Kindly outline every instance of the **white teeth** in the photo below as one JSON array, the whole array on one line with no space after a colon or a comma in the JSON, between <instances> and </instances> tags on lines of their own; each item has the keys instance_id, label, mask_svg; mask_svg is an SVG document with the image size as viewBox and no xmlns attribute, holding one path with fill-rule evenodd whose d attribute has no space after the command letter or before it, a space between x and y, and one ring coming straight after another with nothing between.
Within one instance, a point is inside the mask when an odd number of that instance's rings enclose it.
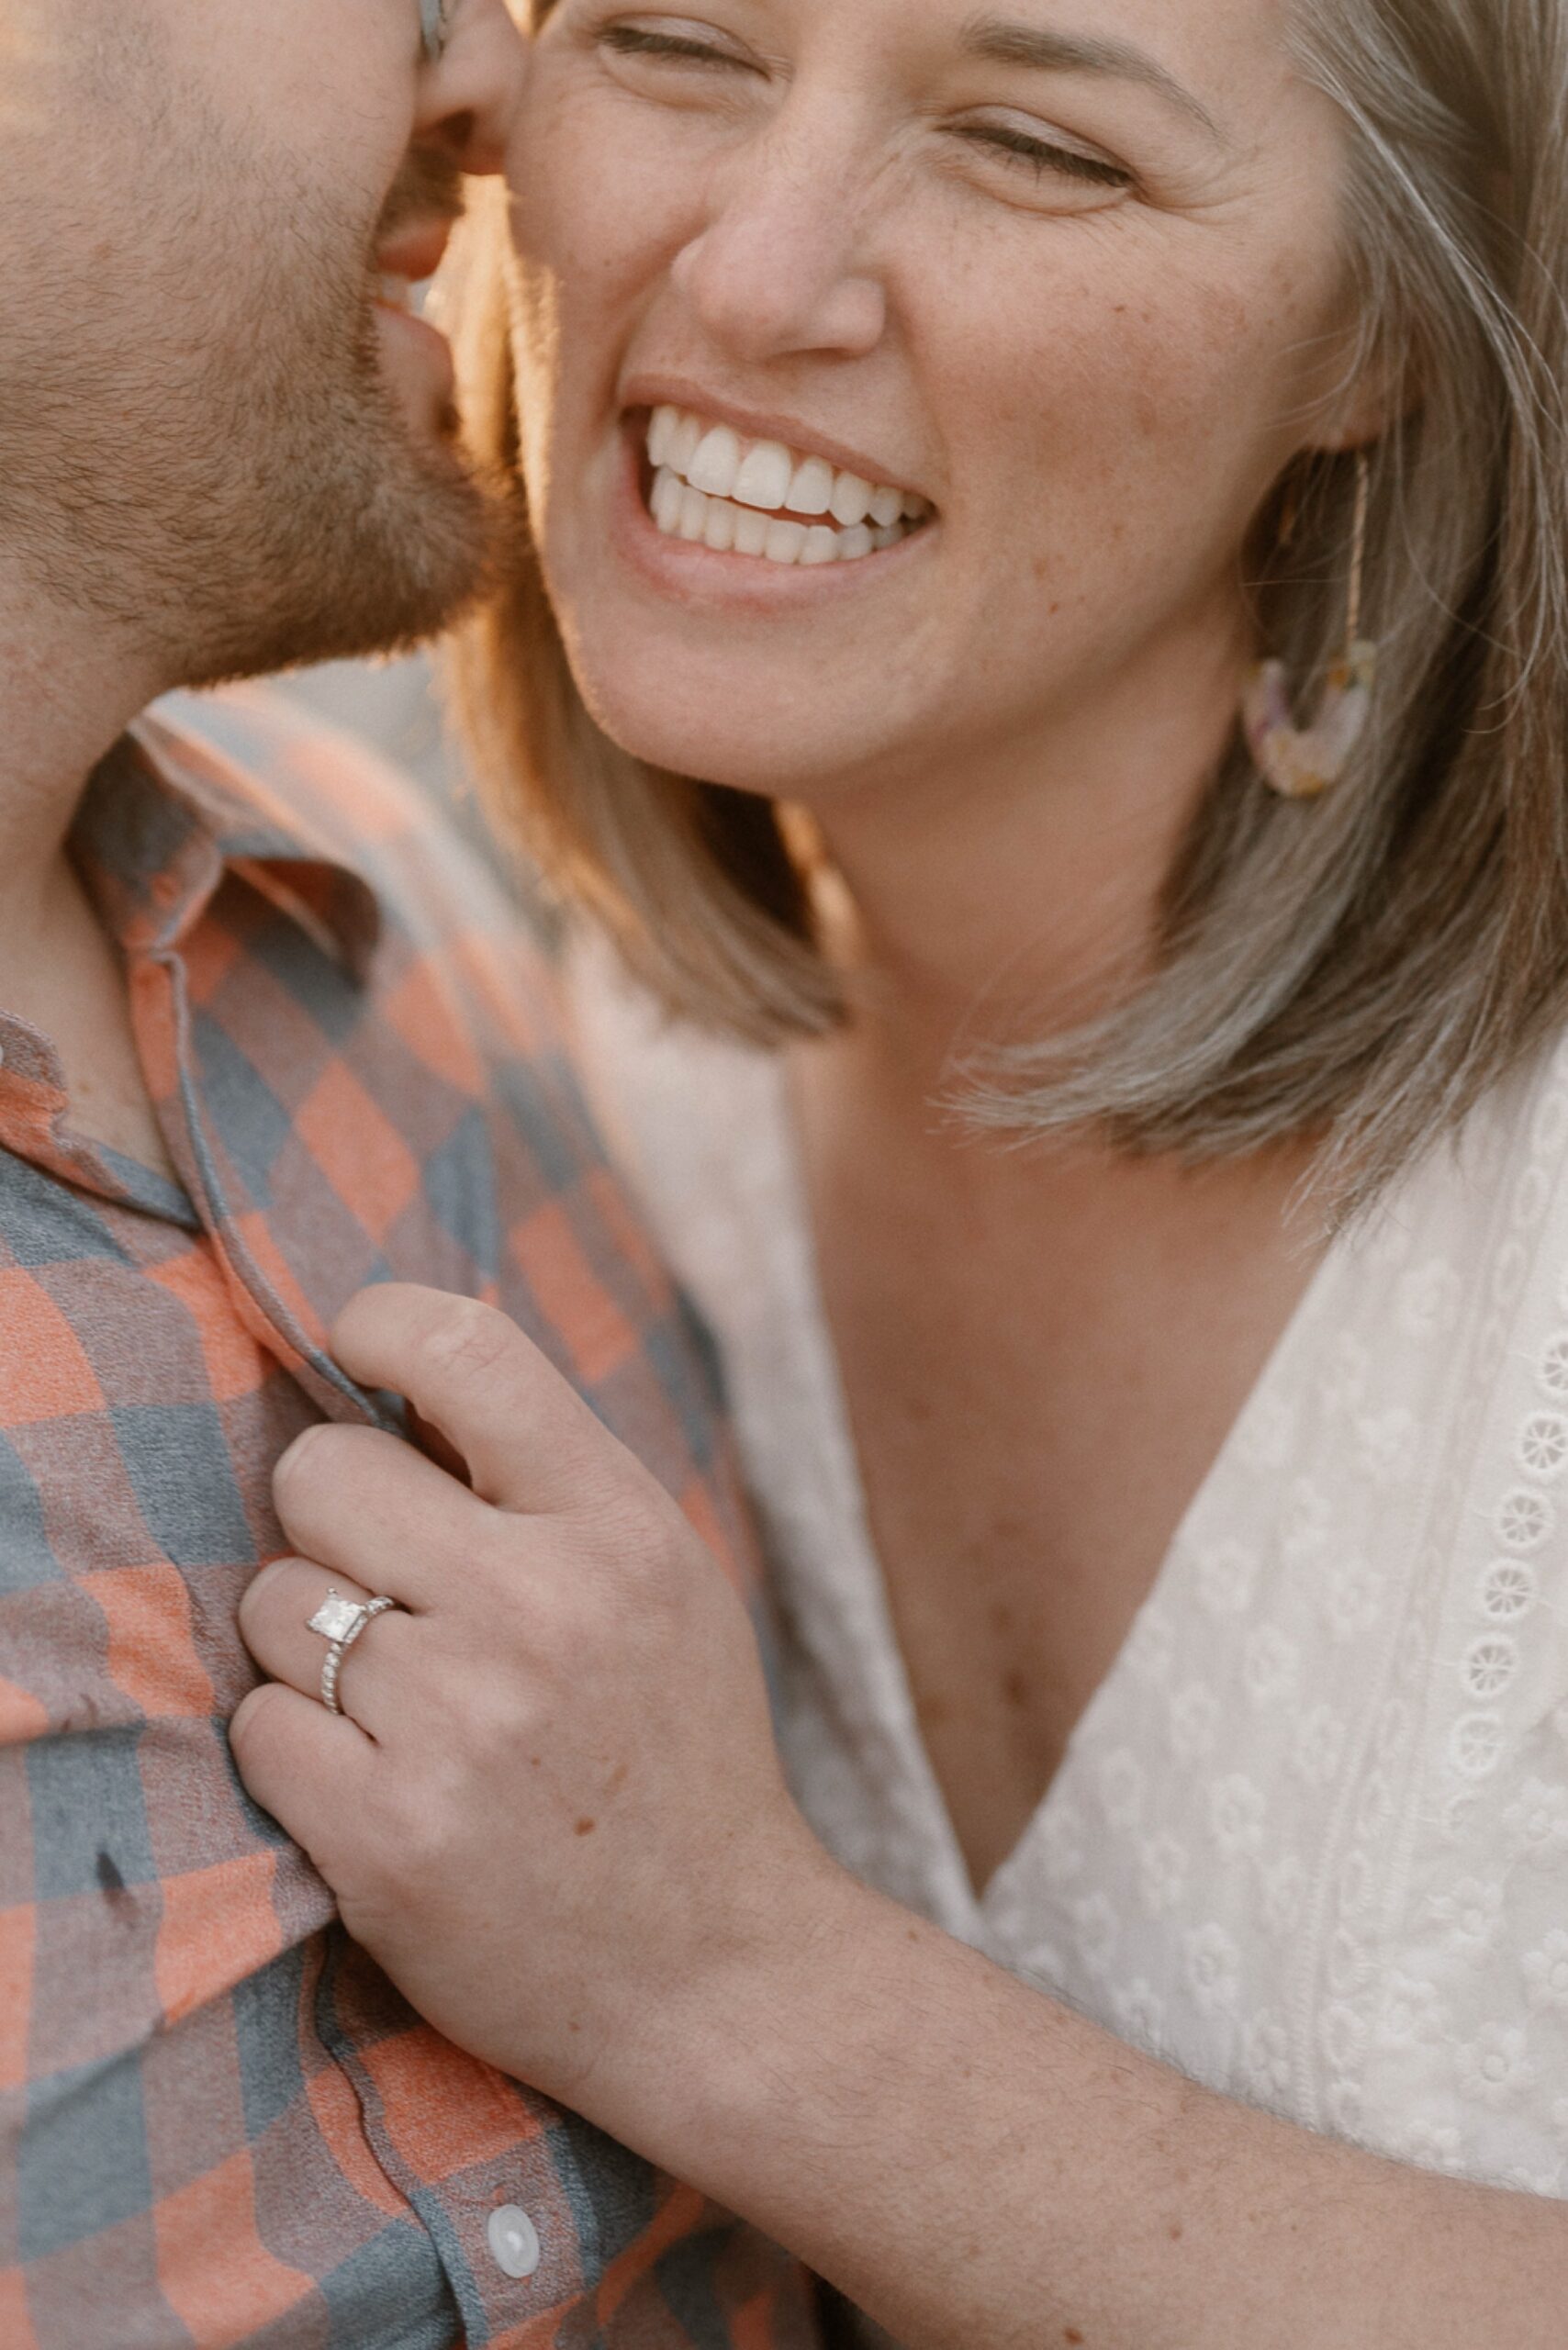
<instances>
[{"instance_id":1,"label":"white teeth","mask_svg":"<svg viewBox=\"0 0 1568 2350\"><path fill-rule=\"evenodd\" d=\"M385 306L407 311L412 308L412 282L405 277L384 274L378 279L378 297Z\"/></svg>"},{"instance_id":2,"label":"white teeth","mask_svg":"<svg viewBox=\"0 0 1568 2350\"><path fill-rule=\"evenodd\" d=\"M766 560L783 565L798 565L809 533L804 524L784 520L773 520L768 525L764 549Z\"/></svg>"},{"instance_id":3,"label":"white teeth","mask_svg":"<svg viewBox=\"0 0 1568 2350\"><path fill-rule=\"evenodd\" d=\"M656 525L665 535L673 535L678 529L686 487L677 474L666 465L661 468L655 480L650 508Z\"/></svg>"},{"instance_id":4,"label":"white teeth","mask_svg":"<svg viewBox=\"0 0 1568 2350\"><path fill-rule=\"evenodd\" d=\"M719 553L766 558L778 565L817 567L891 549L931 519L934 509L924 497L836 469L821 455L801 456L777 441L748 442L734 429L666 404L651 410L646 448L655 473L648 505L660 532Z\"/></svg>"},{"instance_id":5,"label":"white teeth","mask_svg":"<svg viewBox=\"0 0 1568 2350\"><path fill-rule=\"evenodd\" d=\"M741 440L732 430L722 425L711 431L701 442L686 471L690 486L709 495L727 499L734 494L742 462Z\"/></svg>"},{"instance_id":6,"label":"white teeth","mask_svg":"<svg viewBox=\"0 0 1568 2350\"><path fill-rule=\"evenodd\" d=\"M803 461L794 474L783 504L793 514L812 517L827 514L831 509L834 482L834 469L820 457L809 457Z\"/></svg>"},{"instance_id":7,"label":"white teeth","mask_svg":"<svg viewBox=\"0 0 1568 2350\"><path fill-rule=\"evenodd\" d=\"M666 405L655 409L651 420L648 440L649 459L655 468L668 466L673 443L680 423L679 411Z\"/></svg>"},{"instance_id":8,"label":"white teeth","mask_svg":"<svg viewBox=\"0 0 1568 2350\"><path fill-rule=\"evenodd\" d=\"M870 483L853 474L842 473L835 477L831 506L831 510L836 521L848 529L863 524L871 509L873 487Z\"/></svg>"},{"instance_id":9,"label":"white teeth","mask_svg":"<svg viewBox=\"0 0 1568 2350\"><path fill-rule=\"evenodd\" d=\"M745 506L777 512L787 505L788 495L796 469L790 451L778 442L764 442L755 443L742 463L732 493L736 501Z\"/></svg>"}]
</instances>

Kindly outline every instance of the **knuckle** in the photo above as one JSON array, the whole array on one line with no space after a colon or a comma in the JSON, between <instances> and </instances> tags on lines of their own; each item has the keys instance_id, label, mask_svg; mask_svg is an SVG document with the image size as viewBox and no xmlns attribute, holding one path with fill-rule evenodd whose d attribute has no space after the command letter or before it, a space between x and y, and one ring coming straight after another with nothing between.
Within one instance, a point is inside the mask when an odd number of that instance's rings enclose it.
<instances>
[{"instance_id":1,"label":"knuckle","mask_svg":"<svg viewBox=\"0 0 1568 2350\"><path fill-rule=\"evenodd\" d=\"M471 1770L497 1764L506 1766L524 1743L530 1714L516 1692L496 1678L487 1678L476 1688L471 1684L466 1695L469 1711L462 1747L454 1751L443 1792L449 1815L470 1809L468 1799Z\"/></svg>"},{"instance_id":2,"label":"knuckle","mask_svg":"<svg viewBox=\"0 0 1568 2350\"><path fill-rule=\"evenodd\" d=\"M451 1296L442 1300L441 1312L432 1319L429 1334L431 1346L438 1356L447 1360L489 1361L501 1350L510 1326L498 1309L470 1297Z\"/></svg>"},{"instance_id":3,"label":"knuckle","mask_svg":"<svg viewBox=\"0 0 1568 2350\"><path fill-rule=\"evenodd\" d=\"M649 1566L658 1566L674 1549L668 1513L661 1505L659 1497L627 1481L608 1491L595 1515L595 1545L606 1562L639 1571Z\"/></svg>"},{"instance_id":4,"label":"knuckle","mask_svg":"<svg viewBox=\"0 0 1568 2350\"><path fill-rule=\"evenodd\" d=\"M528 1629L529 1651L536 1671L557 1699L567 1698L583 1674L609 1673L613 1676L636 1660L645 1662L657 1643L669 1612L661 1594L644 1574L621 1561L598 1558L588 1563L585 1571L556 1583L546 1600L533 1603Z\"/></svg>"},{"instance_id":5,"label":"knuckle","mask_svg":"<svg viewBox=\"0 0 1568 2350\"><path fill-rule=\"evenodd\" d=\"M474 1812L467 1776L453 1761L407 1787L389 1821L383 1849L385 1868L401 1886L430 1886L451 1863L463 1840L464 1828Z\"/></svg>"},{"instance_id":6,"label":"knuckle","mask_svg":"<svg viewBox=\"0 0 1568 2350\"><path fill-rule=\"evenodd\" d=\"M442 1378L456 1377L466 1382L482 1381L498 1369L510 1354L515 1337L514 1327L503 1314L474 1299L445 1299L442 1313L431 1321L420 1342L420 1350L428 1366Z\"/></svg>"},{"instance_id":7,"label":"knuckle","mask_svg":"<svg viewBox=\"0 0 1568 2350\"><path fill-rule=\"evenodd\" d=\"M430 1815L430 1793L423 1774L402 1774L385 1794L377 1810L370 1841L380 1864L389 1867L397 1855L397 1865L412 1876L423 1863Z\"/></svg>"},{"instance_id":8,"label":"knuckle","mask_svg":"<svg viewBox=\"0 0 1568 2350\"><path fill-rule=\"evenodd\" d=\"M640 1497L633 1497L606 1520L600 1540L609 1569L624 1600L634 1606L644 1620L666 1614L690 1586L689 1552L683 1522L672 1524L669 1516Z\"/></svg>"},{"instance_id":9,"label":"knuckle","mask_svg":"<svg viewBox=\"0 0 1568 2350\"><path fill-rule=\"evenodd\" d=\"M529 1550L527 1527L513 1516L500 1510L487 1510L463 1528L463 1569L465 1579L476 1582L484 1588L495 1583L510 1594L521 1567L525 1566Z\"/></svg>"}]
</instances>

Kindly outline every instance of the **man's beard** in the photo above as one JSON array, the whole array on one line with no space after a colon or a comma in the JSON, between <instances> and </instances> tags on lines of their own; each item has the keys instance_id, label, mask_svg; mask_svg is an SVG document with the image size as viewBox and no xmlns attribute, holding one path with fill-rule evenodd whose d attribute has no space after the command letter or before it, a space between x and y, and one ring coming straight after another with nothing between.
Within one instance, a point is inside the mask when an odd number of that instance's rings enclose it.
<instances>
[{"instance_id":1,"label":"man's beard","mask_svg":"<svg viewBox=\"0 0 1568 2350\"><path fill-rule=\"evenodd\" d=\"M197 229L145 274L120 255L114 275L73 266L69 241L50 286L52 316L17 329L16 307L0 330L0 545L52 600L105 620L170 684L202 685L313 662L400 649L438 632L482 589L501 535L501 503L484 490L460 452L455 418L418 439L383 378L375 308L374 247L404 218L454 216L461 204L458 173L443 158L410 156L378 224L333 218L320 190L285 189L272 170L237 173L230 151L207 193L221 199L220 252Z\"/></svg>"}]
</instances>

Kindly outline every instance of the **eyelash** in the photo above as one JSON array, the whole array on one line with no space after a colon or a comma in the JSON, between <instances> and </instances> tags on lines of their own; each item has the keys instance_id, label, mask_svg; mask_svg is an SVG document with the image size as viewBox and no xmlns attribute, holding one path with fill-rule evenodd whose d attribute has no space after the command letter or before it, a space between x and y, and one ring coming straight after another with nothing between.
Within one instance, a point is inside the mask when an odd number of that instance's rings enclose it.
<instances>
[{"instance_id":1,"label":"eyelash","mask_svg":"<svg viewBox=\"0 0 1568 2350\"><path fill-rule=\"evenodd\" d=\"M1134 185L1133 174L1118 165L1015 131L996 128L960 129L955 135L975 145L987 147L1014 168L1030 171L1037 182L1052 172L1092 186L1108 190L1126 190ZM700 42L674 35L657 34L630 26L610 26L599 36L606 47L621 54L681 61L711 69L756 73L760 69Z\"/></svg>"},{"instance_id":2,"label":"eyelash","mask_svg":"<svg viewBox=\"0 0 1568 2350\"><path fill-rule=\"evenodd\" d=\"M704 66L757 72L747 62L695 40L674 35L655 34L633 27L610 26L599 37L606 47L621 54L656 57L698 63Z\"/></svg>"},{"instance_id":3,"label":"eyelash","mask_svg":"<svg viewBox=\"0 0 1568 2350\"><path fill-rule=\"evenodd\" d=\"M1043 140L1036 140L1022 132L991 128L965 129L957 134L969 142L989 147L1015 166L1031 171L1037 181L1051 171L1090 185L1108 190L1126 190L1133 185L1133 175L1125 169L1100 159Z\"/></svg>"}]
</instances>

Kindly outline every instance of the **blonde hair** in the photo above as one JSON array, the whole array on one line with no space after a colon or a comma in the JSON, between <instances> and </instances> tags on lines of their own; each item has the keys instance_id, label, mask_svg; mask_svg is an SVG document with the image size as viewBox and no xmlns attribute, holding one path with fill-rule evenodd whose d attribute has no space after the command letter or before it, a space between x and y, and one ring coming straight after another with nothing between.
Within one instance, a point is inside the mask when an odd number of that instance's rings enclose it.
<instances>
[{"instance_id":1,"label":"blonde hair","mask_svg":"<svg viewBox=\"0 0 1568 2350\"><path fill-rule=\"evenodd\" d=\"M1280 800L1257 778L1239 740L1204 799L1169 887L1159 970L1092 1030L991 1050L970 1069L970 1114L1022 1140L1097 1124L1130 1150L1216 1158L1311 1135L1343 1200L1364 1200L1446 1131L1568 1014L1568 16L1565 0L1300 0L1301 69L1340 106L1353 134L1349 229L1364 324L1361 364L1377 370L1395 421L1372 453L1365 601L1383 651L1375 722L1338 790L1309 808ZM470 624L454 654L460 703L478 767L557 886L608 923L633 966L676 1012L768 1044L823 1031L846 1015L845 982L818 936L809 863L786 811L746 795L647 768L611 745L583 709L525 535L517 569L499 599ZM1260 522L1254 563L1260 630L1308 694L1340 649L1356 474L1352 458L1300 463ZM503 215L495 206L476 223L462 309L462 357L479 452L521 487ZM1285 547L1278 520L1287 500L1297 520Z\"/></svg>"}]
</instances>

